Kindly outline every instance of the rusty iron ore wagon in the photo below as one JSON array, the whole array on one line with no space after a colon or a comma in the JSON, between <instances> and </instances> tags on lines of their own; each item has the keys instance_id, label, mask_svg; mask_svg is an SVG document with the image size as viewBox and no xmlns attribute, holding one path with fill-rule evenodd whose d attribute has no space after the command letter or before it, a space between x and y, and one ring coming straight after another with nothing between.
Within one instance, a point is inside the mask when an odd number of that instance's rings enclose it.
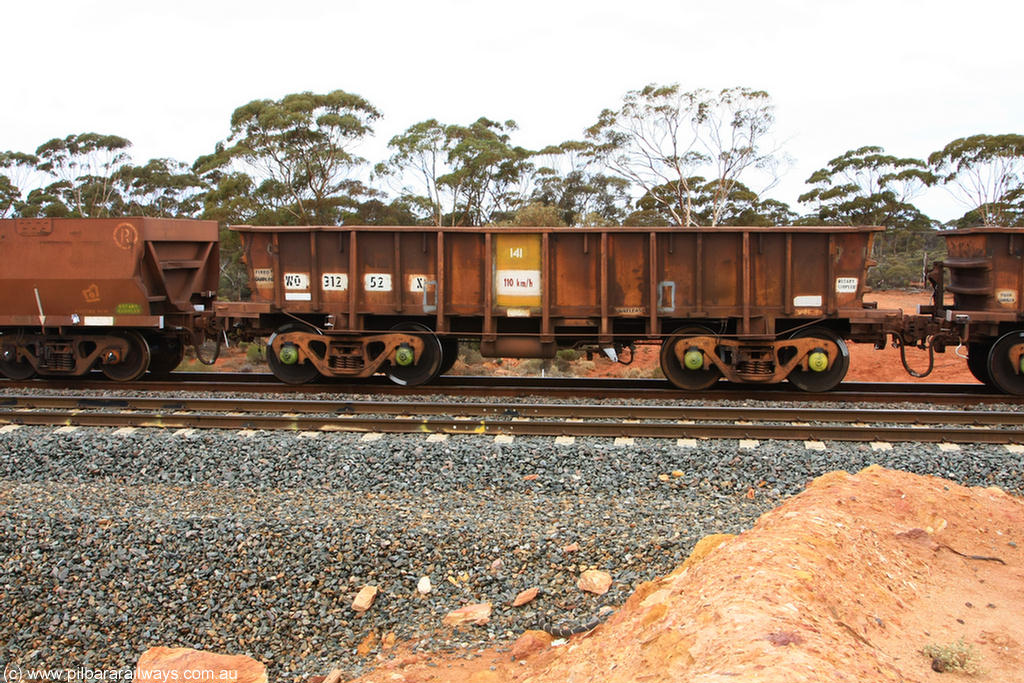
<instances>
[{"instance_id":1,"label":"rusty iron ore wagon","mask_svg":"<svg viewBox=\"0 0 1024 683\"><path fill-rule=\"evenodd\" d=\"M25 379L37 373L46 376L79 376L98 366L111 379L122 381L134 380L148 370L155 373L169 372L180 363L186 345L200 342L203 330L212 325L213 304L219 275L218 227L216 222L144 218L90 219L42 219L0 219L0 373L12 379Z\"/></svg>"},{"instance_id":2,"label":"rusty iron ore wagon","mask_svg":"<svg viewBox=\"0 0 1024 683\"><path fill-rule=\"evenodd\" d=\"M270 335L267 359L274 374L287 383L305 383L321 375L363 377L383 371L396 383L414 385L431 381L455 362L458 339L478 341L482 356L552 358L564 346L600 351L621 362L635 343L662 343L661 368L672 383L684 389L704 389L722 378L751 384L788 380L806 391L826 391L842 381L850 361L845 340L883 344L889 331L899 328L900 311L876 311L862 301L875 227L456 228L329 226L277 227L234 226L242 239L252 293L251 301L217 303L217 316L245 335Z\"/></svg>"},{"instance_id":3,"label":"rusty iron ore wagon","mask_svg":"<svg viewBox=\"0 0 1024 683\"><path fill-rule=\"evenodd\" d=\"M935 289L933 306L922 310L939 330L912 331L922 316L910 318L904 327L909 335L931 338L930 348L945 344L967 344L967 366L978 380L1007 393L1024 394L1024 228L981 227L945 232L947 258L933 266L930 277ZM952 292L952 306L946 306L944 292ZM948 284L945 278L946 269L949 273Z\"/></svg>"}]
</instances>

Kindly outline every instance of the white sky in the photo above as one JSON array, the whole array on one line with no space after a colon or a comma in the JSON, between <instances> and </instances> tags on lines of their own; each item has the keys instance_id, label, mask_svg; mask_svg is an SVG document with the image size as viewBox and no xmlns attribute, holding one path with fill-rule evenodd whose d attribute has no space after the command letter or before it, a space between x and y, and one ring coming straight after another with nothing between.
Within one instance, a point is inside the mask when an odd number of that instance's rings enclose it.
<instances>
[{"instance_id":1,"label":"white sky","mask_svg":"<svg viewBox=\"0 0 1024 683\"><path fill-rule=\"evenodd\" d=\"M4 2L3 23L4 86L0 109L0 148L29 152L48 139L87 131L121 135L132 140L135 163L166 156L190 163L228 135L231 111L248 101L308 90L324 93L338 88L364 96L385 115L360 153L374 162L386 158L386 141L414 122L433 117L447 123L468 123L481 116L519 123L513 142L532 149L581 137L603 108L618 106L624 93L650 83L680 82L684 89L747 86L769 91L776 105L776 134L796 163L770 195L796 206L806 178L833 157L865 144L881 145L891 154L923 158L955 138L980 133L1024 133L1024 91L1022 87L1024 3L1019 0L759 0L704 2L657 0L519 0L503 3L475 0L393 1L247 0L243 2L112 0ZM916 203L933 217L946 221L964 212L942 189L933 189Z\"/></svg>"}]
</instances>

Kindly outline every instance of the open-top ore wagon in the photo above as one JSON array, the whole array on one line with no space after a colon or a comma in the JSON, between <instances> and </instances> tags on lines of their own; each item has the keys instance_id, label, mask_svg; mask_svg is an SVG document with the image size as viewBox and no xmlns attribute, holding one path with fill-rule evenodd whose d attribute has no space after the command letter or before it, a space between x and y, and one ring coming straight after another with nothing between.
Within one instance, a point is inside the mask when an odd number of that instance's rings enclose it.
<instances>
[{"instance_id":1,"label":"open-top ore wagon","mask_svg":"<svg viewBox=\"0 0 1024 683\"><path fill-rule=\"evenodd\" d=\"M285 382L304 383L320 376L364 377L382 371L399 384L427 383L454 363L458 339L477 342L482 356L551 357L562 347L598 349L621 361L635 343L662 343L661 368L672 383L685 389L705 389L720 378L749 383L789 381L809 391L825 391L841 381L850 363L845 339L882 344L901 318L898 311L877 311L862 302L875 227L460 228L333 226L273 227L235 226L242 239L252 293L251 301L218 303L217 314L244 335L270 335L268 361L274 373Z\"/></svg>"}]
</instances>

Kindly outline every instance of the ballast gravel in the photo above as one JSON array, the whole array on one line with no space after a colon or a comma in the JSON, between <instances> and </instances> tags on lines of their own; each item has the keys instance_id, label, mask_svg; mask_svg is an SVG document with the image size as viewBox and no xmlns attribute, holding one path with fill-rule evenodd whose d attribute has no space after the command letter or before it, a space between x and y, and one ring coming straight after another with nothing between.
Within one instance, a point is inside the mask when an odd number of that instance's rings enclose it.
<instances>
[{"instance_id":1,"label":"ballast gravel","mask_svg":"<svg viewBox=\"0 0 1024 683\"><path fill-rule=\"evenodd\" d=\"M518 438L506 445L484 436L456 436L432 443L425 435L386 435L372 442L350 433L321 434L312 439L294 433L199 431L180 436L169 430L145 429L120 437L111 429L80 429L62 434L51 428L25 427L0 436L0 662L28 668L126 669L151 645L179 646L248 654L267 664L276 680L300 680L338 667L353 675L372 662L384 634L417 641L415 649L482 646L509 639L533 625L586 622L604 606L621 604L638 583L672 571L706 533L739 532L814 477L833 469L857 470L874 463L971 485L996 485L1016 495L1024 495L1024 461L1002 446L976 445L945 453L934 444L894 443L890 451L875 451L867 444L829 442L825 451L807 450L801 442L760 442L755 449L739 449L737 440L698 440L696 447L682 447L672 440L639 439L632 445L617 445L610 439L576 439L572 445L556 445L554 438ZM455 630L440 625L445 613L474 601L494 603L490 623ZM602 597L582 592L575 585L580 572L593 568L610 572L614 584ZM366 584L381 589L371 608L362 614L350 609L354 596ZM539 586L539 598L522 607L509 606L520 590ZM422 576L430 577L431 593L416 590Z\"/></svg>"}]
</instances>

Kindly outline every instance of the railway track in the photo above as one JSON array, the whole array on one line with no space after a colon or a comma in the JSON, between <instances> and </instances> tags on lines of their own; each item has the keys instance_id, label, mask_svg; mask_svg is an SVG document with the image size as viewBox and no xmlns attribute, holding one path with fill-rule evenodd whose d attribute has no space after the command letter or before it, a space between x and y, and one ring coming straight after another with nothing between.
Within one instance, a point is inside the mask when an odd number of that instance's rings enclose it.
<instances>
[{"instance_id":1,"label":"railway track","mask_svg":"<svg viewBox=\"0 0 1024 683\"><path fill-rule=\"evenodd\" d=\"M496 403L349 401L215 398L168 398L141 396L110 398L10 395L0 397L0 425L34 425L195 429L269 430L512 435L810 440L977 443L1024 443L1024 415L1018 412L884 409L850 410L828 408L561 404L533 403L514 404Z\"/></svg>"},{"instance_id":2,"label":"railway track","mask_svg":"<svg viewBox=\"0 0 1024 683\"><path fill-rule=\"evenodd\" d=\"M268 373L243 373L183 372L172 374L169 379L145 379L128 383L114 382L97 373L78 379L35 379L23 381L0 380L0 388L25 389L38 388L102 391L114 390L141 391L239 392L248 393L443 395L456 396L512 396L539 395L577 399L634 398L669 401L686 399L721 400L752 400L801 402L926 403L936 405L991 403L1024 404L1024 397L1003 394L978 384L864 383L843 383L838 389L824 393L807 393L784 384L762 386L721 382L715 388L696 392L680 391L662 379L469 376L443 376L431 384L409 388L395 385L382 376L356 382L326 381L295 386L281 383Z\"/></svg>"}]
</instances>

